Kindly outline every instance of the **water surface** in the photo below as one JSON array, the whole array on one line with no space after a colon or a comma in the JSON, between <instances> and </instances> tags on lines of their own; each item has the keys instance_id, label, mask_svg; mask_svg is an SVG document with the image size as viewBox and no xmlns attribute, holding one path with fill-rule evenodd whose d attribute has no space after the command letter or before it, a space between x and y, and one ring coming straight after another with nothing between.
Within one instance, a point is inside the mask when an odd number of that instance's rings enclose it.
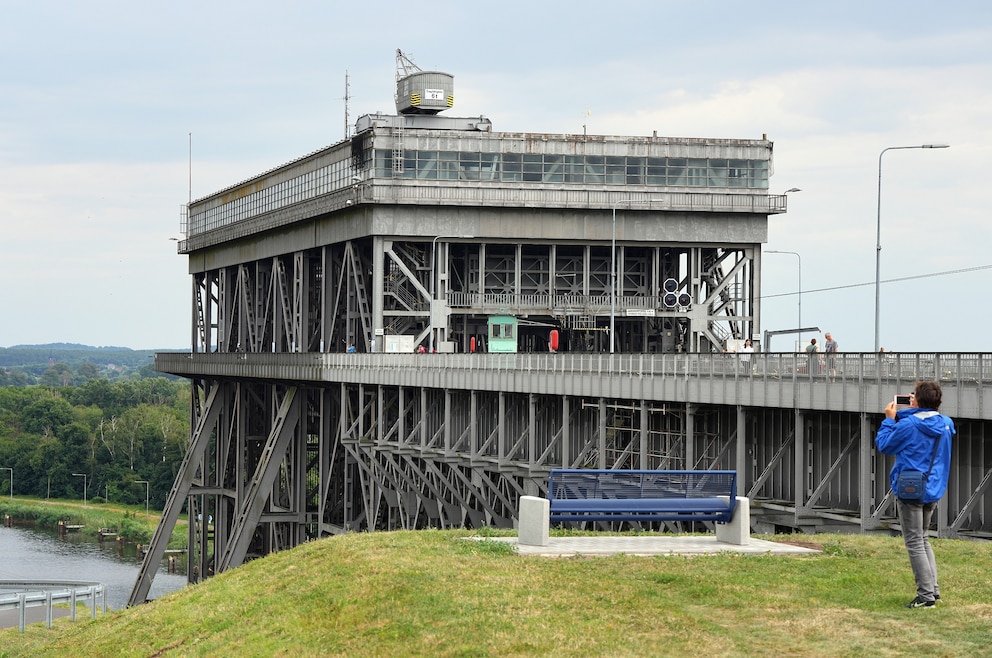
<instances>
[{"instance_id":1,"label":"water surface","mask_svg":"<svg viewBox=\"0 0 992 658\"><path fill-rule=\"evenodd\" d=\"M109 609L117 610L126 606L137 577L140 564L137 558L134 544L119 544L111 539L100 542L90 537L71 532L60 540L55 532L17 525L11 528L0 526L0 580L29 580L34 579L92 581L104 583L108 589L107 602ZM148 598L154 599L186 586L185 557L180 555L179 563L183 573L169 574L164 561L154 577Z\"/></svg>"}]
</instances>

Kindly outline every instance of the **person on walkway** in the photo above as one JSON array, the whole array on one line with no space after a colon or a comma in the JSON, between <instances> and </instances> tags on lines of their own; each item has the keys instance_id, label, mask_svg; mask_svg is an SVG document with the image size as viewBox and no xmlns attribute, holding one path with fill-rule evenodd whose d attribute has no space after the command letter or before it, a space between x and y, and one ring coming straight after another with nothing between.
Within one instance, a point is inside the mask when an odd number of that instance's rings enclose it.
<instances>
[{"instance_id":1,"label":"person on walkway","mask_svg":"<svg viewBox=\"0 0 992 658\"><path fill-rule=\"evenodd\" d=\"M749 377L752 373L751 356L754 352L754 350L751 339L746 339L743 346L740 351L740 362L745 372Z\"/></svg>"},{"instance_id":2,"label":"person on walkway","mask_svg":"<svg viewBox=\"0 0 992 658\"><path fill-rule=\"evenodd\" d=\"M896 491L899 474L905 470L916 470L930 474L926 480L922 499L916 501L898 500L897 504L903 537L916 585L916 597L905 607L912 608L932 608L940 597L937 568L933 551L928 536L928 530L938 502L946 491L950 466L952 436L956 433L952 419L938 412L943 395L940 386L936 381L918 381L910 398L910 407L899 408L893 400L884 409L885 417L875 437L876 448L882 453L897 456L890 473L890 486Z\"/></svg>"},{"instance_id":3,"label":"person on walkway","mask_svg":"<svg viewBox=\"0 0 992 658\"><path fill-rule=\"evenodd\" d=\"M828 374L831 382L835 381L836 375L836 354L838 351L838 343L832 337L831 332L826 332L825 335L824 351L827 355L827 362Z\"/></svg>"},{"instance_id":4,"label":"person on walkway","mask_svg":"<svg viewBox=\"0 0 992 658\"><path fill-rule=\"evenodd\" d=\"M820 373L819 354L818 355L819 349L815 336L806 347L805 350L808 356L807 371L809 375L817 375Z\"/></svg>"}]
</instances>

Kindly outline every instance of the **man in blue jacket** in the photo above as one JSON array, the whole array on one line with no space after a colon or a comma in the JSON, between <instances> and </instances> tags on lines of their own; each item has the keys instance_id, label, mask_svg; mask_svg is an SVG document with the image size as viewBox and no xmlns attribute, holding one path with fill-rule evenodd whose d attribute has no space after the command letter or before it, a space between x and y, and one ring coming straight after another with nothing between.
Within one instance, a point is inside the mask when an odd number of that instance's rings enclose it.
<instances>
[{"instance_id":1,"label":"man in blue jacket","mask_svg":"<svg viewBox=\"0 0 992 658\"><path fill-rule=\"evenodd\" d=\"M900 407L893 401L886 406L884 419L876 435L875 444L879 452L897 456L890 474L890 485L895 492L898 476L904 470L930 471L922 501L898 500L898 510L904 540L917 588L916 598L905 606L911 608L932 608L940 597L936 564L928 535L928 530L937 503L946 491L950 466L951 444L955 429L952 419L938 412L943 395L939 384L933 381L919 381L916 385L908 407Z\"/></svg>"}]
</instances>

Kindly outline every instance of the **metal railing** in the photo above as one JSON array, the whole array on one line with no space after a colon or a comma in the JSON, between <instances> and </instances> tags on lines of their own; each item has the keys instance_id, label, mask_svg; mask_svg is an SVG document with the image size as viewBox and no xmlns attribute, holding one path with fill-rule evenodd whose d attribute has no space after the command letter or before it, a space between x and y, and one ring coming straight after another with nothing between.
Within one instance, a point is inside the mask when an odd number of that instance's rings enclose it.
<instances>
[{"instance_id":1,"label":"metal railing","mask_svg":"<svg viewBox=\"0 0 992 658\"><path fill-rule=\"evenodd\" d=\"M488 293L448 292L446 298L449 306L453 308L467 308L493 310L526 310L547 311L554 315L571 314L609 313L613 300L609 295L539 294ZM615 299L616 308L621 315L626 309L653 310L660 316L668 313L672 315L684 315L680 307L669 307L665 305L663 296L632 295L628 296L618 295Z\"/></svg>"},{"instance_id":2,"label":"metal railing","mask_svg":"<svg viewBox=\"0 0 992 658\"><path fill-rule=\"evenodd\" d=\"M992 419L992 353L841 353L809 359L806 354L780 353L733 354L565 353L468 354L338 353L157 353L156 370L182 376L308 381L319 385L332 382L484 389L511 386L518 391L568 392L568 383L584 380L601 396L645 395L651 399L794 408L878 412L895 393L908 393L917 379L935 379L944 387L944 410L964 417Z\"/></svg>"},{"instance_id":3,"label":"metal railing","mask_svg":"<svg viewBox=\"0 0 992 658\"><path fill-rule=\"evenodd\" d=\"M564 189L557 185L545 187L539 184L523 186L503 183L467 185L460 181L438 181L437 185L425 186L418 181L406 181L402 179L377 180L368 202L379 203L506 206L511 207L532 206L558 208L610 208L618 197L642 196L651 202L651 211L698 211L772 214L786 211L787 195L769 195L766 190L752 190L736 192L719 192L711 189L694 192L675 192L652 189L632 191L585 189L580 185Z\"/></svg>"},{"instance_id":4,"label":"metal railing","mask_svg":"<svg viewBox=\"0 0 992 658\"><path fill-rule=\"evenodd\" d=\"M107 613L107 587L103 583L83 581L28 580L2 580L0 584L0 610L18 609L19 613L19 630L24 633L27 621L27 608L44 606L46 614L46 626L51 629L53 617L53 605L68 605L71 620L75 621L77 604L88 601L92 618L95 618L98 604L102 605L102 612Z\"/></svg>"},{"instance_id":5,"label":"metal railing","mask_svg":"<svg viewBox=\"0 0 992 658\"><path fill-rule=\"evenodd\" d=\"M421 355L398 353L353 354L317 352L305 353L209 353L167 352L156 354L156 366L168 367L194 358L217 363L230 361L232 365L249 359L258 364L309 365L318 357L325 366L364 369L388 368L490 370L545 371L550 373L655 376L692 376L727 378L758 376L815 381L824 379L849 382L930 379L968 383L992 383L992 353L884 353L837 353L833 355L819 354L813 361L805 354L781 353L630 353L540 352L508 354L480 353L436 354L426 358Z\"/></svg>"}]
</instances>

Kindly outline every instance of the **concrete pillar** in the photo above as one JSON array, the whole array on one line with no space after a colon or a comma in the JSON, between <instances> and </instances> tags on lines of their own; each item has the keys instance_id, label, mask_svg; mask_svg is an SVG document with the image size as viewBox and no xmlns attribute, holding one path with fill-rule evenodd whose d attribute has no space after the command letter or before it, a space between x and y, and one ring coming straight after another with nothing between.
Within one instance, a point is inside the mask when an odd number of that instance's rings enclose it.
<instances>
[{"instance_id":1,"label":"concrete pillar","mask_svg":"<svg viewBox=\"0 0 992 658\"><path fill-rule=\"evenodd\" d=\"M548 499L525 495L520 497L520 504L518 528L518 543L522 545L547 546L549 542L550 508L550 503Z\"/></svg>"}]
</instances>

